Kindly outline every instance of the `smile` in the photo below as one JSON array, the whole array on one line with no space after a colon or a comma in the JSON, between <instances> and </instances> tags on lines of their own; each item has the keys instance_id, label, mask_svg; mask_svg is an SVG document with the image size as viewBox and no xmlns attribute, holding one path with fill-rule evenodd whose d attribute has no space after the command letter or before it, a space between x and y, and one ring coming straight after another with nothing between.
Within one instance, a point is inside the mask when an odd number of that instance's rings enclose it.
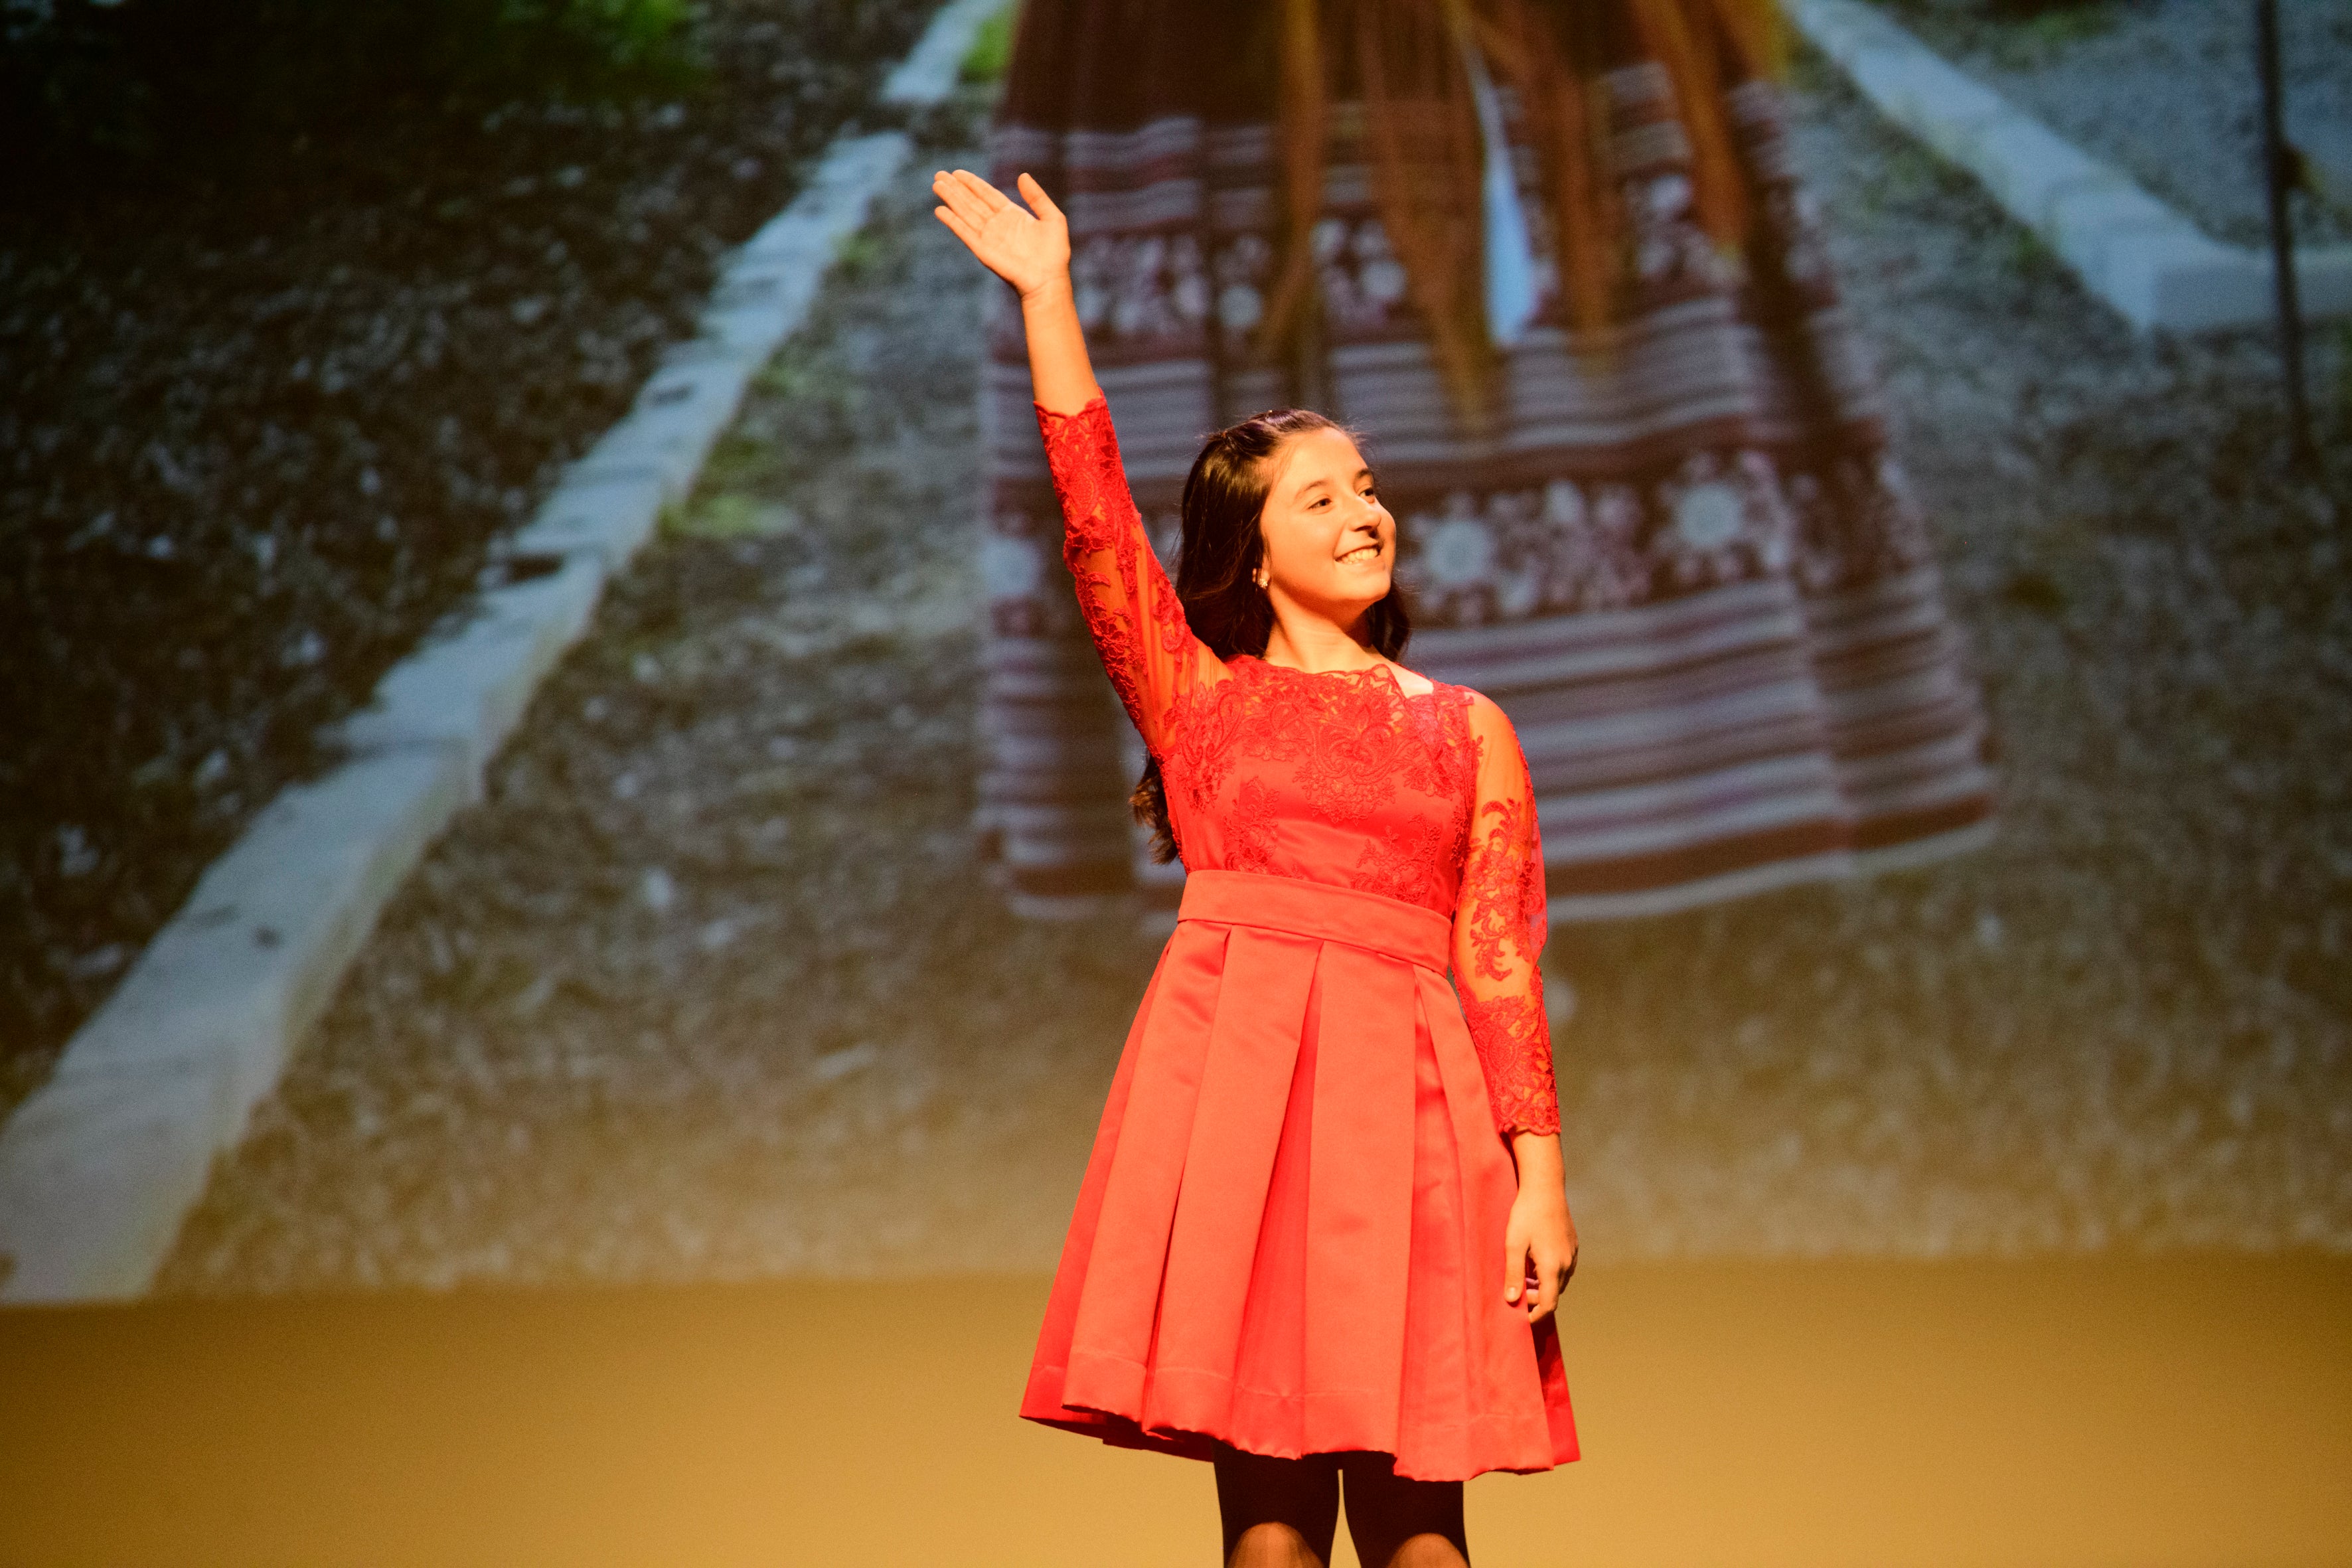
<instances>
[{"instance_id":1,"label":"smile","mask_svg":"<svg viewBox=\"0 0 2352 1568\"><path fill-rule=\"evenodd\" d=\"M1376 542L1357 548L1337 558L1340 564L1368 564L1379 558L1381 553L1381 547Z\"/></svg>"}]
</instances>

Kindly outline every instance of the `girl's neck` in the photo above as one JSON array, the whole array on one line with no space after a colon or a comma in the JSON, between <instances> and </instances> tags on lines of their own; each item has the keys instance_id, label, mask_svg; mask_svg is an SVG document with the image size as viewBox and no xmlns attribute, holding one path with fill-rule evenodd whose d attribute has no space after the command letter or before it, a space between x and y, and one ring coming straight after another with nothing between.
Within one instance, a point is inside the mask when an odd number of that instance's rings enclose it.
<instances>
[{"instance_id":1,"label":"girl's neck","mask_svg":"<svg viewBox=\"0 0 2352 1568\"><path fill-rule=\"evenodd\" d=\"M1360 641L1350 629L1323 617L1298 617L1298 626L1278 614L1262 658L1268 664L1314 674L1379 668L1389 661Z\"/></svg>"}]
</instances>

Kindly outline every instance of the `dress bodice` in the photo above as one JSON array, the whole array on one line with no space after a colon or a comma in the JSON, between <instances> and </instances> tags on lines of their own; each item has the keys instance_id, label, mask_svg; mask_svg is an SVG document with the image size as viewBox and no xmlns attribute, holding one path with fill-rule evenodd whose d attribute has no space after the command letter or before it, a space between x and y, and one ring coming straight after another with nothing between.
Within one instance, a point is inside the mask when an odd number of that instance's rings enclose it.
<instances>
[{"instance_id":1,"label":"dress bodice","mask_svg":"<svg viewBox=\"0 0 2352 1568\"><path fill-rule=\"evenodd\" d=\"M1451 915L1455 907L1475 787L1475 743L1468 726L1471 692L1442 685L1421 696L1406 694L1388 668L1307 673L1244 657L1226 661L1227 679L1201 684L1171 715L1160 756L1173 833L1188 869L1220 868L1278 875L1374 892Z\"/></svg>"},{"instance_id":2,"label":"dress bodice","mask_svg":"<svg viewBox=\"0 0 2352 1568\"><path fill-rule=\"evenodd\" d=\"M1306 673L1245 656L1221 660L1192 635L1173 590L1152 552L1124 478L1108 409L1099 399L1075 416L1040 412L1049 462L1065 518L1065 551L1087 626L1127 710L1161 768L1174 837L1187 868L1258 872L1371 892L1435 910L1453 921L1453 979L1502 1131L1556 1131L1558 1114L1538 961L1547 929L1541 855L1528 773L1511 725L1496 704L1468 689L1436 683L1429 692L1408 693L1389 668Z\"/></svg>"}]
</instances>

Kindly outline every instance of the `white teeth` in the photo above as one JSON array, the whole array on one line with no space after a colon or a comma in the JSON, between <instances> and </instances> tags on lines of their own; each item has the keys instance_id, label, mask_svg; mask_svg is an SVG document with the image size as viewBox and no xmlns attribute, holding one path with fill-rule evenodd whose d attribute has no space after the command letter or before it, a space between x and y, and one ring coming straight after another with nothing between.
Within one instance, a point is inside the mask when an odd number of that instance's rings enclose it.
<instances>
[{"instance_id":1,"label":"white teeth","mask_svg":"<svg viewBox=\"0 0 2352 1568\"><path fill-rule=\"evenodd\" d=\"M1341 563L1362 563L1377 557L1380 552L1380 547L1376 545L1368 545L1349 552L1338 558Z\"/></svg>"}]
</instances>

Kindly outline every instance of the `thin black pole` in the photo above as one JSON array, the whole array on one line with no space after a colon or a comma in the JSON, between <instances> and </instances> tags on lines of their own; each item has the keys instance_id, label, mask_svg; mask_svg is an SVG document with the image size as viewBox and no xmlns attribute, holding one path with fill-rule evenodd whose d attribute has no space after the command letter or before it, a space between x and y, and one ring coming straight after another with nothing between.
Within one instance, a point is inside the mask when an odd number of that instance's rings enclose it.
<instances>
[{"instance_id":1,"label":"thin black pole","mask_svg":"<svg viewBox=\"0 0 2352 1568\"><path fill-rule=\"evenodd\" d=\"M2300 156L2284 137L2277 0L2256 0L2257 57L2263 100L2263 156L2275 297L2293 458L2301 468L2315 466L2317 455L2310 432L2303 351L2303 331L2290 195L2301 182Z\"/></svg>"}]
</instances>

